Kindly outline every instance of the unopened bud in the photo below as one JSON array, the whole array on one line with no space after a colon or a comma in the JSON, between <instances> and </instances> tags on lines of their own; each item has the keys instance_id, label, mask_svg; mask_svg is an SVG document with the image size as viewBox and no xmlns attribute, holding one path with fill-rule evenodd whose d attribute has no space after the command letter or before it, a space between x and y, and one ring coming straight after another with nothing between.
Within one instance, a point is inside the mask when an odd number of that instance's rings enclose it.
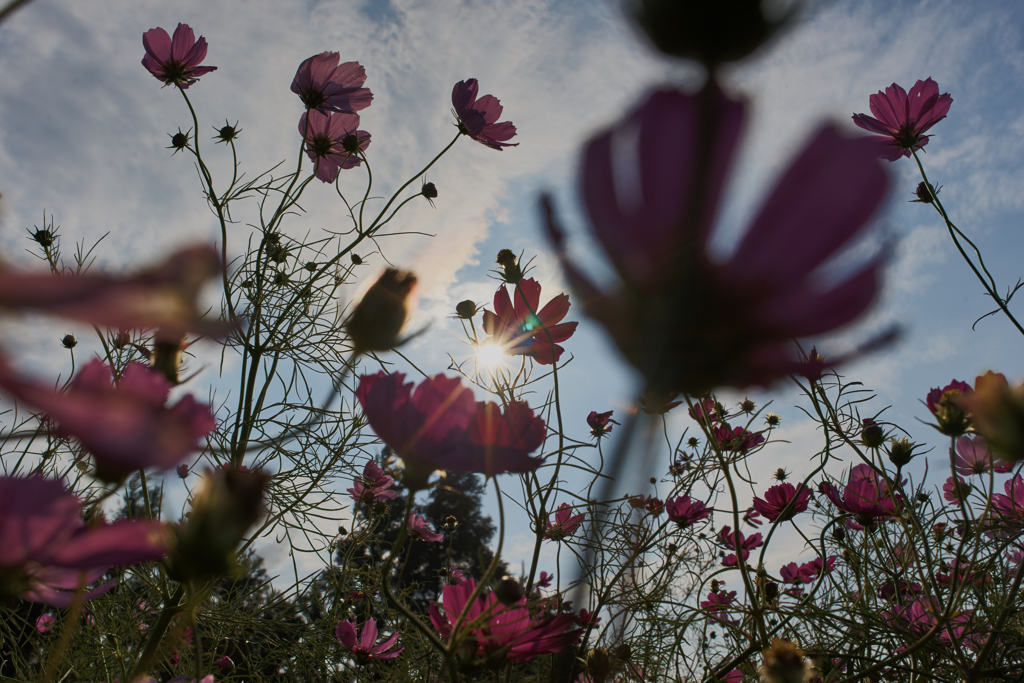
<instances>
[{"instance_id":1,"label":"unopened bud","mask_svg":"<svg viewBox=\"0 0 1024 683\"><path fill-rule=\"evenodd\" d=\"M433 199L437 198L438 194L437 188L433 182L428 182L423 185L421 192L422 196L427 199L428 203L433 207L434 206Z\"/></svg>"},{"instance_id":2,"label":"unopened bud","mask_svg":"<svg viewBox=\"0 0 1024 683\"><path fill-rule=\"evenodd\" d=\"M187 133L184 133L179 130L176 134L171 135L171 144L167 149L173 149L175 154L176 153L183 150L188 146L189 137Z\"/></svg>"},{"instance_id":3,"label":"unopened bud","mask_svg":"<svg viewBox=\"0 0 1024 683\"><path fill-rule=\"evenodd\" d=\"M917 199L910 201L914 202L930 204L934 203L933 193L936 197L941 187L937 188L933 188L929 183L922 181L918 185L914 193Z\"/></svg>"},{"instance_id":4,"label":"unopened bud","mask_svg":"<svg viewBox=\"0 0 1024 683\"><path fill-rule=\"evenodd\" d=\"M219 143L220 142L227 143L235 139L241 130L237 128L237 121L235 125L231 125L226 122L224 126L219 129L217 134L214 139Z\"/></svg>"},{"instance_id":5,"label":"unopened bud","mask_svg":"<svg viewBox=\"0 0 1024 683\"><path fill-rule=\"evenodd\" d=\"M362 265L363 261L361 257L354 252L350 254L350 259L353 265Z\"/></svg>"},{"instance_id":6,"label":"unopened bud","mask_svg":"<svg viewBox=\"0 0 1024 683\"><path fill-rule=\"evenodd\" d=\"M741 411L748 414L752 413L756 408L756 404L752 401L748 399L744 399L744 401L740 405Z\"/></svg>"},{"instance_id":7,"label":"unopened bud","mask_svg":"<svg viewBox=\"0 0 1024 683\"><path fill-rule=\"evenodd\" d=\"M517 258L511 250L507 249L501 249L497 255L496 262L501 267L504 281L510 284L516 284L522 281L524 275Z\"/></svg>"},{"instance_id":8,"label":"unopened bud","mask_svg":"<svg viewBox=\"0 0 1024 683\"><path fill-rule=\"evenodd\" d=\"M764 657L760 672L764 679L765 683L803 683L807 672L804 660L804 654L802 650L789 642L778 638L772 638L771 647L763 652Z\"/></svg>"},{"instance_id":9,"label":"unopened bud","mask_svg":"<svg viewBox=\"0 0 1024 683\"><path fill-rule=\"evenodd\" d=\"M914 456L913 451L917 445L910 441L905 437L898 440L894 438L890 440L888 457L891 462L898 467L902 467L909 463Z\"/></svg>"},{"instance_id":10,"label":"unopened bud","mask_svg":"<svg viewBox=\"0 0 1024 683\"><path fill-rule=\"evenodd\" d=\"M400 344L399 335L409 314L409 300L416 283L416 277L411 273L394 269L387 269L369 289L355 308L347 324L347 330L357 352L367 352L386 351Z\"/></svg>"},{"instance_id":11,"label":"unopened bud","mask_svg":"<svg viewBox=\"0 0 1024 683\"><path fill-rule=\"evenodd\" d=\"M173 340L162 340L158 334L153 344L153 350L150 357L150 367L160 372L174 385L180 384L179 369L182 362L184 348L186 348L184 336L180 336Z\"/></svg>"},{"instance_id":12,"label":"unopened bud","mask_svg":"<svg viewBox=\"0 0 1024 683\"><path fill-rule=\"evenodd\" d=\"M67 334L62 338L61 343L63 347L70 350L77 346L77 340L72 334Z\"/></svg>"},{"instance_id":13,"label":"unopened bud","mask_svg":"<svg viewBox=\"0 0 1024 683\"><path fill-rule=\"evenodd\" d=\"M879 449L885 442L885 436L883 428L879 425L871 418L863 418L862 425L861 442L867 447L873 449Z\"/></svg>"},{"instance_id":14,"label":"unopened bud","mask_svg":"<svg viewBox=\"0 0 1024 683\"><path fill-rule=\"evenodd\" d=\"M519 583L515 578L505 575L496 585L494 591L495 595L503 604L510 605L515 604L523 598L524 594L523 590Z\"/></svg>"},{"instance_id":15,"label":"unopened bud","mask_svg":"<svg viewBox=\"0 0 1024 683\"><path fill-rule=\"evenodd\" d=\"M37 228L31 235L31 239L37 242L41 247L47 248L53 245L56 239L56 236L53 231L47 228Z\"/></svg>"},{"instance_id":16,"label":"unopened bud","mask_svg":"<svg viewBox=\"0 0 1024 683\"><path fill-rule=\"evenodd\" d=\"M456 306L456 316L462 319L470 319L474 317L478 309L474 301L468 300L459 302Z\"/></svg>"},{"instance_id":17,"label":"unopened bud","mask_svg":"<svg viewBox=\"0 0 1024 683\"><path fill-rule=\"evenodd\" d=\"M459 522L455 516L450 515L445 518L444 527L445 529L450 531L453 530L459 526Z\"/></svg>"}]
</instances>

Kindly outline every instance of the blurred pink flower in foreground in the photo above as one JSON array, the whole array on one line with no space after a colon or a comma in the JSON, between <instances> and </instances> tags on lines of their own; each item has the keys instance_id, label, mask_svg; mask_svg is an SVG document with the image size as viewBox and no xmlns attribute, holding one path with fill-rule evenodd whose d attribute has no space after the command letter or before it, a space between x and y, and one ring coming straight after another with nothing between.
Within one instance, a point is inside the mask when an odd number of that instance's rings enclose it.
<instances>
[{"instance_id":1,"label":"blurred pink flower in foreground","mask_svg":"<svg viewBox=\"0 0 1024 683\"><path fill-rule=\"evenodd\" d=\"M298 95L308 110L315 110L324 115L332 111L353 114L370 106L373 96L368 88L362 87L366 79L365 68L357 62L348 62L340 63L340 55L336 52L324 52L304 60L300 65L291 84L291 91Z\"/></svg>"},{"instance_id":2,"label":"blurred pink flower in foreground","mask_svg":"<svg viewBox=\"0 0 1024 683\"><path fill-rule=\"evenodd\" d=\"M359 125L359 116L355 114L339 113L325 115L316 110L311 110L300 117L299 132L306 141L306 154L315 163L315 176L324 183L333 183L338 177L340 170L353 168L361 164L360 153L364 152L370 143L370 135L367 131L357 130ZM307 133L307 119L309 124Z\"/></svg>"},{"instance_id":3,"label":"blurred pink flower in foreground","mask_svg":"<svg viewBox=\"0 0 1024 683\"><path fill-rule=\"evenodd\" d=\"M546 618L539 615L532 617L524 596L511 605L502 604L490 589L478 597L474 604L468 604L476 586L474 579L468 579L458 584L444 586L442 593L443 614L436 604L429 605L430 621L444 639L455 639L464 643L460 651L480 659L499 658L517 662L525 662L538 655L562 652L569 644L577 642L580 636L580 630L570 630L576 623L571 614L560 614ZM461 632L453 635L453 628L462 612L466 613Z\"/></svg>"},{"instance_id":4,"label":"blurred pink flower in foreground","mask_svg":"<svg viewBox=\"0 0 1024 683\"><path fill-rule=\"evenodd\" d=\"M0 598L14 597L64 608L70 605L74 590L81 585L88 586L98 580L113 566L127 565L159 558L166 552L167 535L163 524L151 521L122 521L90 527L81 520L81 504L77 496L67 491L61 482L37 477L24 478L0 477ZM85 599L92 599L113 587L113 580L85 592Z\"/></svg>"},{"instance_id":5,"label":"blurred pink flower in foreground","mask_svg":"<svg viewBox=\"0 0 1024 683\"><path fill-rule=\"evenodd\" d=\"M217 69L216 67L198 65L205 59L207 52L207 43L202 35L196 42L193 31L187 24L179 23L174 32L173 40L163 28L153 28L143 34L143 43L146 53L142 60L142 65L155 77L166 85L175 84L185 90L200 77Z\"/></svg>"},{"instance_id":6,"label":"blurred pink flower in foreground","mask_svg":"<svg viewBox=\"0 0 1024 683\"><path fill-rule=\"evenodd\" d=\"M374 461L370 460L365 464L362 476L354 478L354 487L348 490L356 504L364 503L372 505L397 498L397 492L391 489L394 483L394 478L385 475L383 471Z\"/></svg>"},{"instance_id":7,"label":"blurred pink flower in foreground","mask_svg":"<svg viewBox=\"0 0 1024 683\"><path fill-rule=\"evenodd\" d=\"M553 524L550 518L546 521L547 526L545 534L546 539L559 541L573 534L579 527L586 518L586 514L572 515L572 508L568 503L563 503L559 505L554 514L555 520Z\"/></svg>"},{"instance_id":8,"label":"blurred pink flower in foreground","mask_svg":"<svg viewBox=\"0 0 1024 683\"><path fill-rule=\"evenodd\" d=\"M569 296L561 293L544 305L543 309L539 306L541 290L541 285L531 278L522 280L514 289L515 302L513 303L505 286L501 285L493 297L494 312L483 311L483 329L492 337L489 341L501 347L505 353L512 355L524 355L532 357L538 364L549 365L559 360L564 350L559 344L574 335L578 322L560 323L570 309Z\"/></svg>"},{"instance_id":9,"label":"blurred pink flower in foreground","mask_svg":"<svg viewBox=\"0 0 1024 683\"><path fill-rule=\"evenodd\" d=\"M44 385L24 380L0 360L0 388L45 414L58 424L57 434L64 436L74 436L95 459L97 477L110 483L119 482L128 474L146 468L172 470L196 448L199 440L209 434L217 424L210 405L199 403L189 394L170 407L165 406L172 385L163 375L138 363L130 363L115 385L110 368L97 358L78 370L66 391L57 392Z\"/></svg>"},{"instance_id":10,"label":"blurred pink flower in foreground","mask_svg":"<svg viewBox=\"0 0 1024 683\"><path fill-rule=\"evenodd\" d=\"M431 529L427 520L416 512L411 512L408 518L408 528L410 537L416 540L420 540L428 542L438 542L444 539L443 534L435 532Z\"/></svg>"},{"instance_id":11,"label":"blurred pink flower in foreground","mask_svg":"<svg viewBox=\"0 0 1024 683\"><path fill-rule=\"evenodd\" d=\"M602 292L568 260L562 229L556 224L550 199L543 200L548 229L570 283L585 302L587 312L607 329L623 354L644 375L650 389L700 394L716 387L762 385L805 368L792 339L824 334L848 324L865 312L875 298L883 256L876 256L847 278L825 282L820 276L824 263L861 233L885 195L889 178L868 144L844 137L833 125L820 128L780 178L738 245L726 259L713 259L708 248L744 116L744 106L710 85L695 96L668 89L657 90L622 121L589 141L583 153L581 191L593 232L619 274L622 285L616 292Z\"/></svg>"},{"instance_id":12,"label":"blurred pink flower in foreground","mask_svg":"<svg viewBox=\"0 0 1024 683\"><path fill-rule=\"evenodd\" d=\"M521 473L537 469L543 461L529 455L541 446L546 435L544 422L524 403L510 401L504 410L492 402L475 402L472 392L457 379L439 375L425 379L413 391L413 383L404 383L404 373L362 375L356 394L370 425L381 439L395 451L405 464L404 484L411 489L423 487L432 470L441 469L482 473L488 476L509 472Z\"/></svg>"},{"instance_id":13,"label":"blurred pink flower in foreground","mask_svg":"<svg viewBox=\"0 0 1024 683\"><path fill-rule=\"evenodd\" d=\"M228 324L203 318L199 310L199 294L204 284L222 272L221 258L216 249L210 246L194 246L179 250L162 263L131 276L121 277L88 273L71 276L56 276L46 272L20 272L6 268L0 271L0 308L33 309L103 327L118 329L134 329L157 328L157 339L177 342L186 332L223 337L232 329Z\"/></svg>"},{"instance_id":14,"label":"blurred pink flower in foreground","mask_svg":"<svg viewBox=\"0 0 1024 683\"><path fill-rule=\"evenodd\" d=\"M378 636L377 620L369 619L362 624L361 634L357 634L357 628L351 620L339 621L336 627L335 632L338 641L345 649L349 650L359 664L365 664L372 660L390 659L398 656L405 649L390 650L396 643L400 635L397 631L377 645L376 641Z\"/></svg>"},{"instance_id":15,"label":"blurred pink flower in foreground","mask_svg":"<svg viewBox=\"0 0 1024 683\"><path fill-rule=\"evenodd\" d=\"M790 519L797 514L807 510L811 496L810 490L801 483L798 488L787 482L770 487L764 494L764 500L756 496L753 501L754 508L770 522L783 521Z\"/></svg>"},{"instance_id":16,"label":"blurred pink flower in foreground","mask_svg":"<svg viewBox=\"0 0 1024 683\"><path fill-rule=\"evenodd\" d=\"M874 117L863 114L853 114L853 121L860 128L879 134L868 139L879 147L881 156L891 162L903 157L911 157L913 152L927 145L930 136L922 135L946 116L953 101L949 93L939 94L938 84L929 78L916 82L909 94L901 87L894 83L887 88L869 97L870 109Z\"/></svg>"},{"instance_id":17,"label":"blurred pink flower in foreground","mask_svg":"<svg viewBox=\"0 0 1024 683\"><path fill-rule=\"evenodd\" d=\"M492 95L485 95L478 98L478 81L474 77L465 81L461 81L453 87L452 100L455 113L459 121L460 132L485 145L499 151L508 146L517 146L519 143L507 143L516 133L516 127L509 121L497 123L497 119L501 115L503 108L499 100Z\"/></svg>"}]
</instances>

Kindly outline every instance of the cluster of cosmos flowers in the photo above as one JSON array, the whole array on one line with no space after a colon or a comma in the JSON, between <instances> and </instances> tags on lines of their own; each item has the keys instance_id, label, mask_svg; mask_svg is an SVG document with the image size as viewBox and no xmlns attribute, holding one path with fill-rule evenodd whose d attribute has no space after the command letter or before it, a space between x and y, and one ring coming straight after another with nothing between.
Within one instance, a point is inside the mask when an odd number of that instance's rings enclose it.
<instances>
[{"instance_id":1,"label":"cluster of cosmos flowers","mask_svg":"<svg viewBox=\"0 0 1024 683\"><path fill-rule=\"evenodd\" d=\"M820 380L824 360L800 352L792 340L830 333L865 313L879 292L883 256L872 256L848 277L824 284L818 276L823 264L862 235L886 194L889 178L881 161L909 157L929 143L926 132L946 115L953 100L928 78L908 92L895 84L870 98L872 116L854 114L854 123L875 136L853 139L832 124L819 128L780 176L730 257L718 261L708 250L748 107L710 81L698 94L665 87L651 93L620 121L591 138L583 149L580 190L592 233L616 269L618 284L604 292L568 257L567 241L550 200L544 202L547 230L570 285L653 393L704 397L714 388L764 386L792 374ZM169 405L172 382L163 373L134 362L118 373L98 359L83 365L63 392L24 376L0 357L0 390L45 416L58 437L71 438L92 458L94 477L115 485L141 469L168 471L179 467L216 425L212 407L188 395ZM369 426L403 463L403 485L413 493L426 487L434 470L477 472L489 477L533 472L544 465L548 427L527 403L481 401L457 378L437 374L414 385L400 372L361 375L355 393ZM171 531L155 520L106 522L57 479L0 477L0 595L67 606L75 589L92 599L114 584L100 581L111 567L158 559L167 552ZM220 272L221 256L209 247L182 249L157 267L126 278L92 275L64 278L5 270L0 273L0 307L33 309L113 329L150 330L156 342L182 344L186 334L225 336L232 328L203 318L196 307L200 287ZM448 643L463 643L458 655L469 662L522 661L568 648L597 617L539 609L523 595L508 601L468 578L454 576L428 614L433 628ZM949 456L956 468L943 490L951 505L964 504L971 487L962 477L1008 472L1009 465L993 458L1024 459L1024 390L991 373L970 384L956 381L929 394L926 402L942 433L956 439ZM358 117L373 101L362 65L325 51L301 62L290 88L306 107L297 127L315 176L327 184L363 162L370 140ZM505 276L482 320L488 343L542 365L558 364L579 323L564 321L571 307L563 292L541 306L541 284L523 274L514 259L499 257ZM866 463L851 468L844 485L822 483L821 491L852 531L869 531L898 518L905 504L901 484ZM208 45L181 23L170 37L161 27L145 32L143 66L164 84L186 89L217 68L203 65ZM494 95L479 95L476 78L456 83L451 99L459 133L501 152L517 132ZM400 656L398 631L382 637L377 619L338 621L335 638L359 665ZM789 522L808 510L813 493L804 483L781 482L754 498L749 524ZM719 450L747 454L765 441L761 434L724 422L706 397L690 410ZM935 610L919 584L894 584L879 589L914 599L894 601L887 617L920 634L936 626ZM712 518L706 502L683 495L665 500L637 496L631 503L686 529ZM395 499L394 478L371 460L349 490L355 505L376 506ZM992 498L991 529L1024 522L1024 478L1017 474ZM782 566L777 575L792 597L836 567L837 556ZM714 535L726 568L741 566L765 539L725 526ZM562 543L583 527L588 515L563 502L538 526L545 539ZM726 624L737 593L714 588L700 606L714 619ZM944 636L977 650L980 640L971 614L957 615ZM404 520L409 536L427 543L444 539L413 510ZM612 432L612 412L591 412L586 423L597 440ZM405 297L415 281L390 270L385 284ZM743 677L734 669L721 677L731 683ZM865 444L869 444L873 421L864 420Z\"/></svg>"}]
</instances>

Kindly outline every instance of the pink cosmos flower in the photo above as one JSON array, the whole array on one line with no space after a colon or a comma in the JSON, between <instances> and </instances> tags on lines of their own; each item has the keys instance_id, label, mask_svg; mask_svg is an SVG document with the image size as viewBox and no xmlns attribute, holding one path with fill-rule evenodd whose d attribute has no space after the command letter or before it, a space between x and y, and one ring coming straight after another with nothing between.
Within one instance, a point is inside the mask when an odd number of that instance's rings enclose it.
<instances>
[{"instance_id":1,"label":"pink cosmos flower","mask_svg":"<svg viewBox=\"0 0 1024 683\"><path fill-rule=\"evenodd\" d=\"M370 619L362 623L361 634L357 633L357 628L351 620L339 621L334 632L338 641L345 649L349 650L360 665L364 665L370 661L375 660L391 659L397 657L405 648L392 649L401 635L397 631L377 645L378 629L376 620Z\"/></svg>"},{"instance_id":2,"label":"pink cosmos flower","mask_svg":"<svg viewBox=\"0 0 1024 683\"><path fill-rule=\"evenodd\" d=\"M712 428L712 433L722 450L734 451L740 453L745 453L749 450L764 443L765 439L762 434L750 431L743 427L731 428L726 422Z\"/></svg>"},{"instance_id":3,"label":"pink cosmos flower","mask_svg":"<svg viewBox=\"0 0 1024 683\"><path fill-rule=\"evenodd\" d=\"M308 110L315 110L324 115L332 111L353 114L370 106L373 96L368 88L362 87L366 79L365 69L357 62L340 63L340 54L335 52L324 52L304 60L300 65L291 84L291 91L298 95Z\"/></svg>"},{"instance_id":4,"label":"pink cosmos flower","mask_svg":"<svg viewBox=\"0 0 1024 683\"><path fill-rule=\"evenodd\" d=\"M791 519L797 514L807 510L811 496L810 490L801 483L797 488L787 482L769 488L764 495L764 500L756 496L753 501L754 508L770 522L783 521Z\"/></svg>"},{"instance_id":5,"label":"pink cosmos flower","mask_svg":"<svg viewBox=\"0 0 1024 683\"><path fill-rule=\"evenodd\" d=\"M81 519L81 504L77 496L67 491L61 482L37 477L26 478L0 477L0 573L4 578L0 591L0 598L18 597L63 608L69 606L75 589L95 583L113 566L127 565L159 558L166 552L167 536L163 523L149 521L121 521L89 528ZM114 581L109 581L84 593L87 600L102 594L114 586Z\"/></svg>"},{"instance_id":6,"label":"pink cosmos flower","mask_svg":"<svg viewBox=\"0 0 1024 683\"><path fill-rule=\"evenodd\" d=\"M964 435L958 438L955 447L955 469L960 475L968 476L974 474L983 474L991 470L998 473L1005 473L1013 470L1013 463L1007 462L994 463L990 454L984 438L976 435L972 437Z\"/></svg>"},{"instance_id":7,"label":"pink cosmos flower","mask_svg":"<svg viewBox=\"0 0 1024 683\"><path fill-rule=\"evenodd\" d=\"M477 472L491 476L502 473L534 471L543 460L529 455L540 447L546 435L544 422L524 403L510 401L503 411L493 402L474 402L472 391L462 385L459 379L439 375L424 380L413 392L413 383L404 383L405 376L399 372L391 375L380 373L362 376L356 394L370 425L381 439L394 450L405 463L405 484L413 488L422 487L430 473L436 469Z\"/></svg>"},{"instance_id":8,"label":"pink cosmos flower","mask_svg":"<svg viewBox=\"0 0 1024 683\"><path fill-rule=\"evenodd\" d=\"M103 327L118 329L158 328L157 338L176 341L187 332L213 336L225 336L232 327L223 323L203 319L199 311L198 296L205 283L221 274L221 258L214 247L196 246L178 251L161 264L128 277L120 277L88 273L72 276L55 276L48 272L21 272L5 269L0 273L0 307L12 309L34 309Z\"/></svg>"},{"instance_id":9,"label":"pink cosmos flower","mask_svg":"<svg viewBox=\"0 0 1024 683\"><path fill-rule=\"evenodd\" d=\"M546 521L547 527L545 534L545 539L560 541L574 533L586 518L586 514L572 515L572 508L569 504L563 503L558 506L554 514L556 520L553 524L550 518Z\"/></svg>"},{"instance_id":10,"label":"pink cosmos flower","mask_svg":"<svg viewBox=\"0 0 1024 683\"><path fill-rule=\"evenodd\" d=\"M962 502L966 502L973 487L958 476L954 480L954 476L949 476L943 486L943 492L944 498L948 501L950 506L957 506Z\"/></svg>"},{"instance_id":11,"label":"pink cosmos flower","mask_svg":"<svg viewBox=\"0 0 1024 683\"><path fill-rule=\"evenodd\" d=\"M362 476L354 478L354 487L348 490L357 505L361 503L372 505L397 498L397 492L390 490L394 483L394 478L385 475L383 471L374 461L370 460L365 464Z\"/></svg>"},{"instance_id":12,"label":"pink cosmos flower","mask_svg":"<svg viewBox=\"0 0 1024 683\"><path fill-rule=\"evenodd\" d=\"M585 303L586 311L606 328L628 361L638 368L652 389L700 394L715 387L763 385L805 368L792 339L823 334L844 326L864 313L876 296L883 256L879 255L846 279L825 284L818 274L829 258L859 235L883 199L888 183L886 171L866 144L845 138L835 127L824 126L785 171L739 244L726 260L713 259L707 249L744 115L744 104L726 98L712 83L696 96L666 89L656 91L637 109L611 129L590 140L583 153L581 190L593 231L623 281L618 291L602 292L568 260L563 232L556 224L550 201L545 202L548 230L568 278Z\"/></svg>"},{"instance_id":13,"label":"pink cosmos flower","mask_svg":"<svg viewBox=\"0 0 1024 683\"><path fill-rule=\"evenodd\" d=\"M692 407L688 411L689 416L696 421L711 424L718 421L719 417L716 408L716 402L714 398L708 397L694 402Z\"/></svg>"},{"instance_id":14,"label":"pink cosmos flower","mask_svg":"<svg viewBox=\"0 0 1024 683\"><path fill-rule=\"evenodd\" d=\"M427 520L417 513L411 512L408 518L408 528L410 537L416 540L420 540L428 542L439 542L445 538L442 534L435 532L431 529Z\"/></svg>"},{"instance_id":15,"label":"pink cosmos flower","mask_svg":"<svg viewBox=\"0 0 1024 683\"><path fill-rule=\"evenodd\" d=\"M497 119L501 115L503 108L499 100L492 95L485 95L478 98L478 81L474 77L465 81L461 81L454 86L452 96L454 111L459 123L460 132L493 149L501 151L503 147L514 146L519 144L506 142L516 135L516 127L509 121L497 123Z\"/></svg>"},{"instance_id":16,"label":"pink cosmos flower","mask_svg":"<svg viewBox=\"0 0 1024 683\"><path fill-rule=\"evenodd\" d=\"M588 415L586 420L588 425L591 429L591 433L595 438L599 439L612 431L611 424L620 424L611 418L614 411L609 411L602 413L598 413L592 410Z\"/></svg>"},{"instance_id":17,"label":"pink cosmos flower","mask_svg":"<svg viewBox=\"0 0 1024 683\"><path fill-rule=\"evenodd\" d=\"M467 579L458 584L445 586L442 591L442 612L435 603L429 606L430 620L442 638L461 642L464 646L458 651L475 658L519 662L528 661L538 655L558 653L579 640L580 630L571 630L575 623L571 614L539 615L532 616L524 595L510 605L502 604L490 589L478 597L474 604L468 602L476 587L474 579ZM453 633L455 623L465 613L461 632Z\"/></svg>"},{"instance_id":18,"label":"pink cosmos flower","mask_svg":"<svg viewBox=\"0 0 1024 683\"><path fill-rule=\"evenodd\" d=\"M45 633L51 631L56 621L55 617L50 613L45 613L36 620L36 630L41 633Z\"/></svg>"},{"instance_id":19,"label":"pink cosmos flower","mask_svg":"<svg viewBox=\"0 0 1024 683\"><path fill-rule=\"evenodd\" d=\"M163 28L153 28L143 34L143 43L146 53L142 60L142 65L155 77L166 85L174 84L185 90L203 75L215 71L218 67L198 66L206 57L208 47L204 37L195 40L194 32L188 25L180 23L174 31L173 40Z\"/></svg>"},{"instance_id":20,"label":"pink cosmos flower","mask_svg":"<svg viewBox=\"0 0 1024 683\"><path fill-rule=\"evenodd\" d=\"M826 573L831 572L834 568L837 560L837 556L830 556L823 562L822 558L817 557L810 561L801 565L799 568L800 573L803 575L808 583L821 574L823 569Z\"/></svg>"},{"instance_id":21,"label":"pink cosmos flower","mask_svg":"<svg viewBox=\"0 0 1024 683\"><path fill-rule=\"evenodd\" d=\"M299 132L306 141L306 154L315 163L315 176L325 183L332 183L338 178L340 170L354 168L361 164L360 156L370 144L370 134L366 131L358 130L359 116L355 114L341 113L323 114L314 109L302 115L299 124ZM309 123L307 133L307 119Z\"/></svg>"},{"instance_id":22,"label":"pink cosmos flower","mask_svg":"<svg viewBox=\"0 0 1024 683\"><path fill-rule=\"evenodd\" d=\"M1005 494L992 494L992 504L998 513L1005 518L1014 518L1018 521L1024 520L1024 477L1017 475L1004 483Z\"/></svg>"},{"instance_id":23,"label":"pink cosmos flower","mask_svg":"<svg viewBox=\"0 0 1024 683\"><path fill-rule=\"evenodd\" d=\"M894 497L883 479L875 473L869 465L862 464L852 468L848 482L841 495L838 489L829 483L821 483L821 489L837 508L854 516L855 520L847 520L847 526L854 529L873 528L878 519L889 519L896 515L899 505L898 500Z\"/></svg>"},{"instance_id":24,"label":"pink cosmos flower","mask_svg":"<svg viewBox=\"0 0 1024 683\"><path fill-rule=\"evenodd\" d=\"M195 449L199 440L209 434L216 425L211 406L199 403L189 394L170 407L165 406L172 384L161 374L135 362L127 366L118 382L114 385L110 367L96 358L78 370L66 392L57 392L44 385L23 379L4 363L0 362L0 388L42 412L57 423L59 435L76 437L83 447L94 456L97 477L108 482L119 482L129 473L148 468L172 470Z\"/></svg>"},{"instance_id":25,"label":"pink cosmos flower","mask_svg":"<svg viewBox=\"0 0 1024 683\"><path fill-rule=\"evenodd\" d=\"M743 560L749 559L749 551L763 545L763 538L761 533L756 533L748 537L744 535L741 531L732 532L730 526L724 526L718 536L718 541L725 549L734 551L739 547ZM722 565L728 567L736 566L739 563L735 552L726 555L723 559Z\"/></svg>"},{"instance_id":26,"label":"pink cosmos flower","mask_svg":"<svg viewBox=\"0 0 1024 683\"><path fill-rule=\"evenodd\" d=\"M929 78L923 81L918 80L908 94L903 88L894 83L885 90L869 97L870 108L874 117L863 114L853 114L853 121L860 128L879 135L867 138L878 146L881 157L893 162L902 157L911 157L913 152L927 145L930 136L922 135L945 117L953 101L949 93L939 94L938 84Z\"/></svg>"},{"instance_id":27,"label":"pink cosmos flower","mask_svg":"<svg viewBox=\"0 0 1024 683\"><path fill-rule=\"evenodd\" d=\"M688 527L704 519L708 518L711 514L711 510L707 509L703 502L698 500L692 500L687 496L681 496L674 499L670 499L666 501L666 509L670 520L676 523L679 527L684 528Z\"/></svg>"},{"instance_id":28,"label":"pink cosmos flower","mask_svg":"<svg viewBox=\"0 0 1024 683\"><path fill-rule=\"evenodd\" d=\"M970 384L957 380L952 380L946 387L940 388L934 388L930 390L926 398L926 404L930 412L936 414L939 408L940 401L946 396L952 393L953 396L973 394L973 389Z\"/></svg>"},{"instance_id":29,"label":"pink cosmos flower","mask_svg":"<svg viewBox=\"0 0 1024 683\"><path fill-rule=\"evenodd\" d=\"M544 571L541 571L538 579L535 585L541 588L546 588L550 587L554 576Z\"/></svg>"},{"instance_id":30,"label":"pink cosmos flower","mask_svg":"<svg viewBox=\"0 0 1024 683\"><path fill-rule=\"evenodd\" d=\"M533 357L540 364L549 365L561 358L564 348L557 344L570 338L576 330L578 322L560 323L568 313L570 306L568 295L560 294L540 308L541 285L530 277L521 281L515 289L515 303L513 303L504 284L496 292L493 300L494 312L483 311L483 327L490 337L489 341L501 347L509 355L525 355Z\"/></svg>"},{"instance_id":31,"label":"pink cosmos flower","mask_svg":"<svg viewBox=\"0 0 1024 683\"><path fill-rule=\"evenodd\" d=\"M727 593L721 590L717 591L712 590L708 593L707 600L701 602L700 605L712 618L723 623L730 623L730 621L724 617L723 613L729 609L737 595L736 591L731 591Z\"/></svg>"}]
</instances>

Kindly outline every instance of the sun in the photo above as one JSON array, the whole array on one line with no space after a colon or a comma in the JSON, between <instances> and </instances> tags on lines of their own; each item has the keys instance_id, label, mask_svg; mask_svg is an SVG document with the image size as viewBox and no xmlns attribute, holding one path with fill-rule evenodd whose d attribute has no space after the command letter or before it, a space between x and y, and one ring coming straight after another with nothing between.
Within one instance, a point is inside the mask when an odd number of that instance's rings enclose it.
<instances>
[{"instance_id":1,"label":"sun","mask_svg":"<svg viewBox=\"0 0 1024 683\"><path fill-rule=\"evenodd\" d=\"M505 356L502 346L492 343L485 342L477 346L476 357L477 361L488 369L492 371L496 369L504 364Z\"/></svg>"}]
</instances>

